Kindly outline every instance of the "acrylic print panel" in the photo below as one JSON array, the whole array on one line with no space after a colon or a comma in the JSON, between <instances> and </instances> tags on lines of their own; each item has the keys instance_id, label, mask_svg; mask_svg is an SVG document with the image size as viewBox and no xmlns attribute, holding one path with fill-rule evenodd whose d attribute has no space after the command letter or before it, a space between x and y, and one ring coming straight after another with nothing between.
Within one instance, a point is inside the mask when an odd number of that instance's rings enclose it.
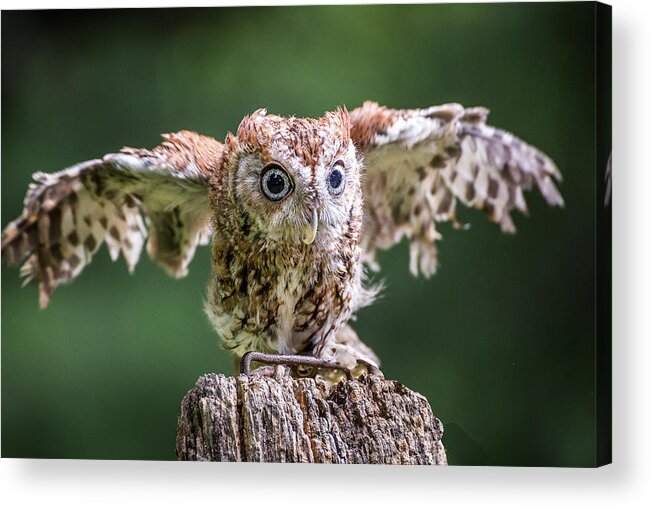
<instances>
[{"instance_id":1,"label":"acrylic print panel","mask_svg":"<svg viewBox=\"0 0 651 507\"><path fill-rule=\"evenodd\" d=\"M610 8L595 3L475 4L2 12L2 214L3 218L2 335L2 457L174 460L190 445L176 433L199 431L189 423L208 420L195 397L202 394L233 429L245 423L270 438L266 450L216 432L208 458L318 461L336 433L348 450L339 461L442 462L455 465L594 466L610 462L610 207L604 207L605 173L610 147ZM237 380L217 377L226 393L192 391L195 396L183 398L204 373L234 375L232 353L223 349L218 333L239 358L246 350L304 354L324 363L298 365L293 357ZM40 182L23 216L23 196L35 171L54 172L129 146L152 148L161 142L159 134L185 128L217 140L180 133L155 152L133 150ZM113 264L104 245L76 278L96 240L106 238L134 260L143 227L155 240L130 277L122 260ZM5 266L25 252L36 255L26 269L42 281L42 304L57 281L75 280L58 289L42 312L34 283L21 290L17 270ZM383 282L382 295L345 328L347 319L367 300L360 287L363 264L376 249L380 272L367 271L366 286ZM528 186L526 215L512 211L516 234L504 234L479 207L508 230L502 207L522 206L518 188ZM181 275L203 230L215 235L214 247L198 246L186 277L174 280L160 269ZM437 273L429 279L409 274L433 269L434 224L442 239L436 241ZM281 413L295 423L291 435L278 426ZM322 411L303 412L308 394ZM514 133L525 145L483 123ZM358 442L381 444L383 455ZM374 374L377 355L385 380ZM368 99L388 107L363 106Z\"/></svg>"}]
</instances>

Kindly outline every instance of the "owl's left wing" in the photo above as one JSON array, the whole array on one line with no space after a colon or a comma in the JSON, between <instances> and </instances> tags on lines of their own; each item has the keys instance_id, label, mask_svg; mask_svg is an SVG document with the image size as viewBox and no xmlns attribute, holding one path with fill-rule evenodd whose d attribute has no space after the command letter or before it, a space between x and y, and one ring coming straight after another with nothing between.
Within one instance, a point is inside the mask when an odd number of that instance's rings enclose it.
<instances>
[{"instance_id":1,"label":"owl's left wing","mask_svg":"<svg viewBox=\"0 0 651 507\"><path fill-rule=\"evenodd\" d=\"M224 145L211 138L187 131L164 135L164 142L153 150L126 148L119 152L78 164L57 173L36 173L25 198L23 213L2 231L2 258L9 265L22 264L21 271L27 282L38 282L40 307L46 307L56 287L78 276L102 244L106 243L113 261L122 253L131 271L138 261L145 241L149 255L174 277L184 276L198 244L207 244L210 235L209 206L209 181L211 174L220 167Z\"/></svg>"},{"instance_id":2,"label":"owl's left wing","mask_svg":"<svg viewBox=\"0 0 651 507\"><path fill-rule=\"evenodd\" d=\"M410 241L410 271L414 274L432 275L436 269L437 252L435 243L440 236L436 229L436 222L449 221L458 226L455 213L457 202L482 210L505 232L515 232L515 227L509 213L514 208L527 213L523 191L536 186L550 206L563 206L563 200L554 183L562 178L553 161L538 150L509 133L486 125L487 110L483 108L465 108L456 103L422 109L404 110L390 109L368 101L350 113L352 139L357 149L364 157L364 218L361 242L365 262L376 269L375 252L395 245L405 236Z\"/></svg>"}]
</instances>

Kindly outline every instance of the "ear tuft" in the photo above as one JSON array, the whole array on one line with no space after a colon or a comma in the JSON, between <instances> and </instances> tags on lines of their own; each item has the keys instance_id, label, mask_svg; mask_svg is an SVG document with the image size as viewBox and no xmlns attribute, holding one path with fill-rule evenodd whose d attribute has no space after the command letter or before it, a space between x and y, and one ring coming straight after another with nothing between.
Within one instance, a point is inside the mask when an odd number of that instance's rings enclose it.
<instances>
[{"instance_id":1,"label":"ear tuft","mask_svg":"<svg viewBox=\"0 0 651 507\"><path fill-rule=\"evenodd\" d=\"M232 152L236 150L239 144L238 141L237 137L235 136L230 132L228 132L225 139L225 146L227 151L232 153Z\"/></svg>"},{"instance_id":2,"label":"ear tuft","mask_svg":"<svg viewBox=\"0 0 651 507\"><path fill-rule=\"evenodd\" d=\"M345 105L342 107L338 107L335 111L326 113L326 117L336 126L339 135L347 142L350 138L350 132L351 126L349 113Z\"/></svg>"},{"instance_id":3,"label":"ear tuft","mask_svg":"<svg viewBox=\"0 0 651 507\"><path fill-rule=\"evenodd\" d=\"M267 114L267 109L262 108L255 111L250 115L245 116L240 123L237 132L237 138L242 144L249 145L256 145L260 141L258 140L259 124L260 120L264 118Z\"/></svg>"}]
</instances>

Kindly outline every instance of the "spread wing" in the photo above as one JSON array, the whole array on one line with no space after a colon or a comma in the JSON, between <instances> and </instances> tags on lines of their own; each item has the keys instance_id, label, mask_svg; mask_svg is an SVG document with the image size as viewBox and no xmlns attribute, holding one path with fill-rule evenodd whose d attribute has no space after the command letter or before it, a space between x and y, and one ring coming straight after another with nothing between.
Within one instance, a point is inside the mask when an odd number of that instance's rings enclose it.
<instances>
[{"instance_id":1,"label":"spread wing","mask_svg":"<svg viewBox=\"0 0 651 507\"><path fill-rule=\"evenodd\" d=\"M57 173L35 173L24 201L24 209L20 217L8 225L2 233L2 256L9 266L22 263L21 272L26 278L25 283L38 282L41 308L46 307L56 287L75 278L91 260L94 253L105 243L114 262L122 252L130 271L136 264L146 241L148 254L173 277L184 276L198 244L207 244L210 234L208 182L211 174L219 168L223 152L222 144L211 138L185 131L164 136L164 142L153 150L125 148L119 152L78 164Z\"/></svg>"},{"instance_id":2,"label":"spread wing","mask_svg":"<svg viewBox=\"0 0 651 507\"><path fill-rule=\"evenodd\" d=\"M376 270L375 252L379 249L388 249L406 236L410 243L410 270L416 276L419 272L428 277L435 272L437 255L435 241L441 237L436 228L436 222L449 221L458 226L455 214L457 203L482 210L505 232L514 232L515 228L509 212L514 208L527 213L523 191L535 186L551 206L563 206L563 199L554 184L562 178L554 163L546 155L507 132L486 125L487 110L483 108L467 108L454 104L411 110L389 109L367 101L363 106L351 112L351 136L357 148L364 156L366 171L364 182L364 220L361 239L365 262Z\"/></svg>"}]
</instances>

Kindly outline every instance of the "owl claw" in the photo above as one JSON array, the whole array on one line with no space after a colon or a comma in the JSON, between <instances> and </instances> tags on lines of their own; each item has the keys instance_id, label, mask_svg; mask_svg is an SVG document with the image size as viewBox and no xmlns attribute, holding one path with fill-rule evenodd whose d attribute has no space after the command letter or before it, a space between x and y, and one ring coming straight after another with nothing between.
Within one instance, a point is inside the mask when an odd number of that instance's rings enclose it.
<instances>
[{"instance_id":1,"label":"owl claw","mask_svg":"<svg viewBox=\"0 0 651 507\"><path fill-rule=\"evenodd\" d=\"M369 375L381 376L380 377L384 378L384 376L380 369L375 365L369 362L364 360L358 359L355 367L351 370L351 374L356 378L360 377L362 374L366 373Z\"/></svg>"},{"instance_id":2,"label":"owl claw","mask_svg":"<svg viewBox=\"0 0 651 507\"><path fill-rule=\"evenodd\" d=\"M268 366L263 366L256 368L250 372L250 377L265 378L274 378L278 381L278 371L276 370L276 366L266 365Z\"/></svg>"},{"instance_id":3,"label":"owl claw","mask_svg":"<svg viewBox=\"0 0 651 507\"><path fill-rule=\"evenodd\" d=\"M274 365L266 365L258 367L249 372L249 377L260 378L264 378L273 379L278 381L283 378L292 376L294 372L284 365L280 364Z\"/></svg>"},{"instance_id":4,"label":"owl claw","mask_svg":"<svg viewBox=\"0 0 651 507\"><path fill-rule=\"evenodd\" d=\"M345 370L335 363L330 362L310 356L293 355L271 354L263 353L255 351L247 352L242 358L240 365L240 374L251 376L251 362L256 362L270 365L285 366L289 366L293 375L299 377L307 377L314 376L318 369L324 368L328 369Z\"/></svg>"},{"instance_id":5,"label":"owl claw","mask_svg":"<svg viewBox=\"0 0 651 507\"><path fill-rule=\"evenodd\" d=\"M281 373L282 366L289 366L291 377L306 378L314 377L318 374L322 375L324 369L326 373L323 377L337 377L340 381L344 376L350 380L358 378L364 373L383 376L380 370L375 365L363 360L358 360L354 368L350 369L343 367L337 363L327 361L310 356L294 355L268 354L255 351L247 352L242 358L240 365L240 375L252 376L251 361L275 366L274 368L264 367L265 371L273 372L270 376L277 378Z\"/></svg>"}]
</instances>

